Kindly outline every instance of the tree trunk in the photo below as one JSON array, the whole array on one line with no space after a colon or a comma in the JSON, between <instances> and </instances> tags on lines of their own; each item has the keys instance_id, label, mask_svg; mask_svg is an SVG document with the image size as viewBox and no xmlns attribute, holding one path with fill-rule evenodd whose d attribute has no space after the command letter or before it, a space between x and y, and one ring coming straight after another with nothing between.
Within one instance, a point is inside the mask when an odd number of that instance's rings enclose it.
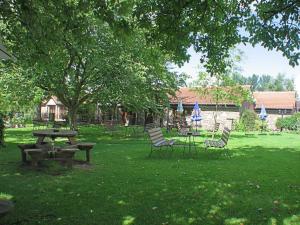
<instances>
[{"instance_id":1,"label":"tree trunk","mask_svg":"<svg viewBox=\"0 0 300 225\"><path fill-rule=\"evenodd\" d=\"M40 121L42 120L41 111L41 103L39 103L36 107L36 118L33 119L38 119L36 120Z\"/></svg>"},{"instance_id":2,"label":"tree trunk","mask_svg":"<svg viewBox=\"0 0 300 225\"><path fill-rule=\"evenodd\" d=\"M78 107L74 107L74 106L72 107L68 107L68 114L70 129L73 130L77 130L77 115Z\"/></svg>"}]
</instances>

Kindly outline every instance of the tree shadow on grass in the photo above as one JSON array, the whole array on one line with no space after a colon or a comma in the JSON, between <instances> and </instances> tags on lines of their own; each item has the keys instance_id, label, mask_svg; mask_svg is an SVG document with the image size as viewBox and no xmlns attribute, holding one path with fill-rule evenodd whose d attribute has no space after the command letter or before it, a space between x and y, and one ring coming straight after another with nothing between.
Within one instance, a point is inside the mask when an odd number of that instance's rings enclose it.
<instances>
[{"instance_id":1,"label":"tree shadow on grass","mask_svg":"<svg viewBox=\"0 0 300 225\"><path fill-rule=\"evenodd\" d=\"M290 157L294 157L295 154L300 155L299 149L293 148L273 148L275 147L270 148L261 146L250 146L248 145L240 147L230 148L229 147L225 148L211 148L205 149L198 146L195 151L194 149L190 152L183 149L185 145L181 145L174 147L173 153L168 149L163 149L160 155L159 152L153 152L151 157L146 156L145 159L152 160L150 159L161 160L169 160L169 161L181 159L192 159L200 161L219 160L228 160L240 157L241 158L251 158L256 157L264 153L269 153L278 154L278 156Z\"/></svg>"}]
</instances>

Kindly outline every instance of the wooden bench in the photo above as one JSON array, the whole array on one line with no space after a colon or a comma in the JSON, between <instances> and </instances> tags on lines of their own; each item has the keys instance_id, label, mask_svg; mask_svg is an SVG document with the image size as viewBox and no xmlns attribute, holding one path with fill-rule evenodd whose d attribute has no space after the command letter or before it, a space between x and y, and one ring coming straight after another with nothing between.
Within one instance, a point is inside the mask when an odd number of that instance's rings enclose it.
<instances>
[{"instance_id":1,"label":"wooden bench","mask_svg":"<svg viewBox=\"0 0 300 225\"><path fill-rule=\"evenodd\" d=\"M76 145L78 149L82 151L86 151L86 162L90 162L90 152L95 145L97 143L84 142L80 142L82 143L77 143Z\"/></svg>"},{"instance_id":2,"label":"wooden bench","mask_svg":"<svg viewBox=\"0 0 300 225\"><path fill-rule=\"evenodd\" d=\"M37 167L39 162L43 160L47 157L47 152L42 149L39 149L35 148L33 149L25 149L24 152L31 157L31 165L35 167Z\"/></svg>"},{"instance_id":3,"label":"wooden bench","mask_svg":"<svg viewBox=\"0 0 300 225\"><path fill-rule=\"evenodd\" d=\"M79 150L75 148L62 148L64 149L60 149L56 152L55 157L56 160L60 160L65 162L68 167L72 167L73 165L73 160L75 153Z\"/></svg>"},{"instance_id":4,"label":"wooden bench","mask_svg":"<svg viewBox=\"0 0 300 225\"><path fill-rule=\"evenodd\" d=\"M225 148L228 142L229 137L230 133L230 130L226 127L225 127L222 134L221 139L217 140L205 140L205 147L206 149L210 147L219 148Z\"/></svg>"},{"instance_id":5,"label":"wooden bench","mask_svg":"<svg viewBox=\"0 0 300 225\"><path fill-rule=\"evenodd\" d=\"M36 147L36 145L34 144L18 144L19 149L20 147L21 155L21 161L24 163L28 162L27 159L27 155L25 151L25 149L35 149Z\"/></svg>"},{"instance_id":6,"label":"wooden bench","mask_svg":"<svg viewBox=\"0 0 300 225\"><path fill-rule=\"evenodd\" d=\"M153 151L153 147L159 148L161 150L162 147L170 147L173 151L173 146L175 142L175 140L166 140L163 135L161 128L154 128L149 130L148 131L149 136L151 143L151 151L149 155L149 157L150 157Z\"/></svg>"}]
</instances>

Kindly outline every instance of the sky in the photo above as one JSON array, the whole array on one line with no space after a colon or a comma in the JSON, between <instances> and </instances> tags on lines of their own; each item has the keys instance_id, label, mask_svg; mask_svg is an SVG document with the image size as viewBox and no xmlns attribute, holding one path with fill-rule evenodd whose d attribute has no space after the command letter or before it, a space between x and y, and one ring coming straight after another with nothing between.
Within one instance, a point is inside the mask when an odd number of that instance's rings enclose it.
<instances>
[{"instance_id":1,"label":"sky","mask_svg":"<svg viewBox=\"0 0 300 225\"><path fill-rule=\"evenodd\" d=\"M300 66L293 67L288 64L288 60L284 57L283 57L281 52L274 51L269 51L259 45L254 47L250 45L241 45L243 44L237 46L243 53L242 61L239 64L242 70L241 73L245 76L251 76L252 74L256 74L260 75L263 74L267 74L275 77L279 73L283 73L290 77L294 78L297 92L300 94ZM200 66L200 55L195 52L191 47L188 51L191 56L190 61L186 63L180 68L175 66L174 70L180 72L184 72L191 76L193 80L196 79L201 67Z\"/></svg>"}]
</instances>

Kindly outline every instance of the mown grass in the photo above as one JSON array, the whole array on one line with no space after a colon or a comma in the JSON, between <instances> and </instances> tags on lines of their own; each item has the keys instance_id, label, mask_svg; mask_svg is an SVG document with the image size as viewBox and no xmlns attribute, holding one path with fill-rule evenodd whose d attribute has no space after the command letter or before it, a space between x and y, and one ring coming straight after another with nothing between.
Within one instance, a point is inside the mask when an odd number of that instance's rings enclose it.
<instances>
[{"instance_id":1,"label":"mown grass","mask_svg":"<svg viewBox=\"0 0 300 225\"><path fill-rule=\"evenodd\" d=\"M79 139L83 141L92 141L97 143L91 155L92 161L91 167L76 166L70 170L62 167L55 162L45 162L42 168L38 170L22 166L20 162L20 154L15 144L32 142L36 139L31 136L31 129L7 129L6 134L6 148L0 150L0 192L12 195L15 202L15 208L11 213L0 219L0 224L6 225L15 224L63 224L67 225L74 224L82 225L103 224L107 225L120 224L208 224L300 224L300 143L299 134L265 135L258 135L246 136L241 133L233 133L230 139L229 146L230 157L226 156L222 150L214 150L204 151L203 146L204 136L197 138L197 146L198 154L182 154L183 148L178 146L172 156L155 154L151 158L147 157L150 149L143 137L124 137L123 133L116 134L112 137L108 134L104 134L102 129L95 127L81 127ZM78 152L75 159L84 159L84 152Z\"/></svg>"}]
</instances>

